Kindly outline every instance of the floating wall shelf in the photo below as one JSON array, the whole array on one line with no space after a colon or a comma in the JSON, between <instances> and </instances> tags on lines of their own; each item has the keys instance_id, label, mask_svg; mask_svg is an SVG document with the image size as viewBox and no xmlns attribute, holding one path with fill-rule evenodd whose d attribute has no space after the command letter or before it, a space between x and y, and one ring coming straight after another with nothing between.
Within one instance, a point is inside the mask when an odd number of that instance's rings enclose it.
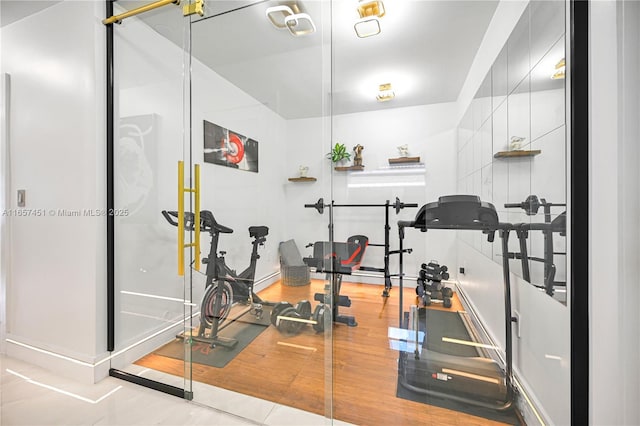
<instances>
[{"instance_id":1,"label":"floating wall shelf","mask_svg":"<svg viewBox=\"0 0 640 426\"><path fill-rule=\"evenodd\" d=\"M530 150L526 151L522 150L516 150L512 151L504 151L498 152L494 154L494 158L502 158L523 157L530 157L535 156L541 153L541 150Z\"/></svg>"},{"instance_id":2,"label":"floating wall shelf","mask_svg":"<svg viewBox=\"0 0 640 426\"><path fill-rule=\"evenodd\" d=\"M295 178L289 178L288 180L292 182L315 182L317 179L313 177L297 177Z\"/></svg>"},{"instance_id":3,"label":"floating wall shelf","mask_svg":"<svg viewBox=\"0 0 640 426\"><path fill-rule=\"evenodd\" d=\"M364 166L338 166L334 168L337 171L362 171L364 170Z\"/></svg>"},{"instance_id":4,"label":"floating wall shelf","mask_svg":"<svg viewBox=\"0 0 640 426\"><path fill-rule=\"evenodd\" d=\"M419 163L420 161L420 157L400 157L398 158L389 158L388 160L389 164L394 164L413 163Z\"/></svg>"}]
</instances>

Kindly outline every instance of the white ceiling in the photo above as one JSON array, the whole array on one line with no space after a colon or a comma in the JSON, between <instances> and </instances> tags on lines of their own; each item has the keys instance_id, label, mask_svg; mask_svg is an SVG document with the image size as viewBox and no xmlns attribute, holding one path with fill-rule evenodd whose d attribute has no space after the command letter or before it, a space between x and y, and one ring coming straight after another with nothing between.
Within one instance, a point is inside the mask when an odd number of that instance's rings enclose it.
<instances>
[{"instance_id":1,"label":"white ceiling","mask_svg":"<svg viewBox=\"0 0 640 426\"><path fill-rule=\"evenodd\" d=\"M301 8L311 16L317 28L316 32L308 36L294 37L286 30L276 30L265 17L265 10L280 1L233 0L219 1L205 0L206 16L191 25L193 55L226 79L286 119L320 116L330 103L333 114L339 114L456 101L481 41L498 4L498 0L440 0L384 0L386 15L380 19L381 34L363 39L358 38L352 27L357 18L357 0L300 0ZM183 23L180 8L171 6L139 15L141 19L165 37L182 46ZM12 9L11 16L18 16L38 5L42 7L56 2L13 1L1 0L3 25L7 10ZM377 85L391 82L397 97L390 102L380 103L375 100ZM115 4L130 9L150 2L120 0Z\"/></svg>"},{"instance_id":2,"label":"white ceiling","mask_svg":"<svg viewBox=\"0 0 640 426\"><path fill-rule=\"evenodd\" d=\"M10 24L30 15L38 12L46 8L61 2L60 1L48 0L44 1L28 0L0 0L0 27Z\"/></svg>"}]
</instances>

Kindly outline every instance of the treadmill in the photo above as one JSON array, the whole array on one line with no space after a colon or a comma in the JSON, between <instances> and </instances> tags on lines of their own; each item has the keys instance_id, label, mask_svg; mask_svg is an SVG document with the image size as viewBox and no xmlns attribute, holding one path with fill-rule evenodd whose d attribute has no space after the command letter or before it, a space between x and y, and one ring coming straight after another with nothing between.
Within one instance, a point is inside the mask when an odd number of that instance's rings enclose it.
<instances>
[{"instance_id":1,"label":"treadmill","mask_svg":"<svg viewBox=\"0 0 640 426\"><path fill-rule=\"evenodd\" d=\"M425 338L421 348L416 348L415 352L400 352L398 372L400 385L411 391L488 409L504 411L512 406L514 391L513 387L512 354L512 334L511 323L516 319L512 317L508 247L508 240L510 232L513 228L512 224L499 222L497 212L492 204L481 201L479 197L471 195L451 195L440 197L438 201L426 204L420 210L413 221L398 221L400 244L400 328L408 328L411 324L405 324L402 299L403 276L402 265L402 243L404 238L405 228L414 228L424 232L430 229L476 230L486 234L489 242L493 242L497 231L502 242L504 294L504 322L506 335L505 362L504 370L494 359L479 357L466 357L436 352L427 348Z\"/></svg>"}]
</instances>

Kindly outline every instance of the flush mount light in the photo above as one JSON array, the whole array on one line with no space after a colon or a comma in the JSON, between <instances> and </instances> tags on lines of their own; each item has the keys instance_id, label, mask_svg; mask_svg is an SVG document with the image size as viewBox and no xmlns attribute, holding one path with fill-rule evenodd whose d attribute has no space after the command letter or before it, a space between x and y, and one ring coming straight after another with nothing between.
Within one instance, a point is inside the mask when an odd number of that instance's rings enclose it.
<instances>
[{"instance_id":1,"label":"flush mount light","mask_svg":"<svg viewBox=\"0 0 640 426\"><path fill-rule=\"evenodd\" d=\"M364 38L379 34L381 30L379 22L379 18L385 15L385 11L383 3L380 1L361 0L357 10L359 14L360 18L354 25L354 30L359 38Z\"/></svg>"},{"instance_id":2,"label":"flush mount light","mask_svg":"<svg viewBox=\"0 0 640 426\"><path fill-rule=\"evenodd\" d=\"M381 32L378 18L365 18L358 21L354 26L356 33L359 38L364 38L376 35Z\"/></svg>"},{"instance_id":3,"label":"flush mount light","mask_svg":"<svg viewBox=\"0 0 640 426\"><path fill-rule=\"evenodd\" d=\"M379 85L379 89L378 93L376 97L377 101L382 102L390 101L391 100L395 97L395 93L392 89L391 83L387 83Z\"/></svg>"},{"instance_id":4,"label":"flush mount light","mask_svg":"<svg viewBox=\"0 0 640 426\"><path fill-rule=\"evenodd\" d=\"M563 58L556 64L555 69L555 71L551 76L550 78L555 80L556 79L564 79L565 77L565 68L566 70L565 58Z\"/></svg>"},{"instance_id":5,"label":"flush mount light","mask_svg":"<svg viewBox=\"0 0 640 426\"><path fill-rule=\"evenodd\" d=\"M287 28L293 36L300 36L310 34L315 32L316 28L311 18L308 14L304 13L297 13L299 14L290 15L285 18L285 24Z\"/></svg>"},{"instance_id":6,"label":"flush mount light","mask_svg":"<svg viewBox=\"0 0 640 426\"><path fill-rule=\"evenodd\" d=\"M285 4L267 8L266 15L270 22L278 29L288 29L293 36L300 36L310 34L315 32L316 28L310 16L305 13L301 13L299 6L295 3Z\"/></svg>"},{"instance_id":7,"label":"flush mount light","mask_svg":"<svg viewBox=\"0 0 640 426\"><path fill-rule=\"evenodd\" d=\"M375 16L379 18L385 15L385 11L383 3L380 1L373 1L361 0L358 9L359 14L360 18L369 17Z\"/></svg>"},{"instance_id":8,"label":"flush mount light","mask_svg":"<svg viewBox=\"0 0 640 426\"><path fill-rule=\"evenodd\" d=\"M293 15L301 12L296 4L290 5L280 5L267 8L266 13L267 17L276 28L280 29L284 29L287 27L285 23L285 19L289 16Z\"/></svg>"}]
</instances>

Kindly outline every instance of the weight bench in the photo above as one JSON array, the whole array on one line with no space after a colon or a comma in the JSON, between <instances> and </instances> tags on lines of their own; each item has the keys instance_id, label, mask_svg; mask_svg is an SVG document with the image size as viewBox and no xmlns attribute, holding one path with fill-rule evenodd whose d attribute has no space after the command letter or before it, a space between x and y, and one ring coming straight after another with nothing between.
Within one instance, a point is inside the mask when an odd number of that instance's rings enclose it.
<instances>
[{"instance_id":1,"label":"weight bench","mask_svg":"<svg viewBox=\"0 0 640 426\"><path fill-rule=\"evenodd\" d=\"M351 301L348 296L340 295L341 284L343 275L351 275L353 271L358 270L365 252L368 245L368 236L356 235L348 238L346 243L321 241L313 243L313 256L302 259L309 266L315 268L316 272L326 272L328 281L332 276L333 280L332 292L330 282L325 288L325 292L314 294L314 300L332 306L333 321L351 326L358 326L354 316L339 315L339 306L350 307Z\"/></svg>"}]
</instances>

